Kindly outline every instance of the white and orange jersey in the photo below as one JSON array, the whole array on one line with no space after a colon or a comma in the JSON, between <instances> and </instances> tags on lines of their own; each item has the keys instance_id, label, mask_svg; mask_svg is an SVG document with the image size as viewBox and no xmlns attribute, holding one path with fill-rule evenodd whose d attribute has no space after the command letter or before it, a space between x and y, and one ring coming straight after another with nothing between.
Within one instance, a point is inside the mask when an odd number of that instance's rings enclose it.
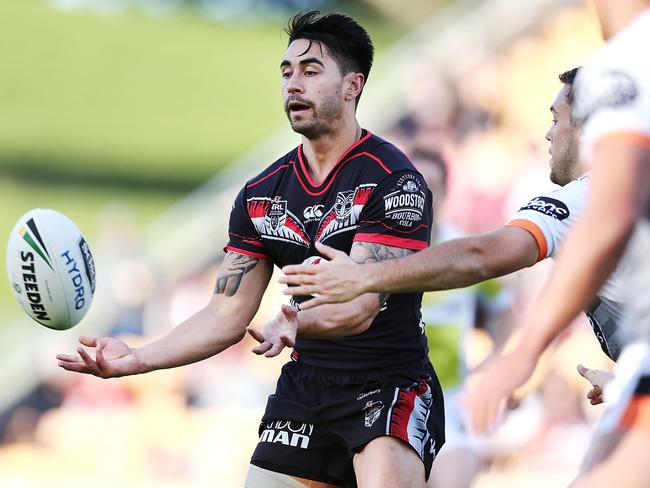
<instances>
[{"instance_id":1,"label":"white and orange jersey","mask_svg":"<svg viewBox=\"0 0 650 488\"><path fill-rule=\"evenodd\" d=\"M583 124L581 140L581 156L587 167L592 160L594 144L605 138L623 138L633 143L650 147L650 65L647 61L647 52L650 45L650 7L634 19L627 27L615 36L579 71L574 88L573 117L576 122ZM639 221L619 267L625 285L621 296L626 308L625 317L621 330L621 339L625 344L640 340L650 342L650 207ZM612 161L612 171L616 171L616 161Z\"/></svg>"},{"instance_id":2,"label":"white and orange jersey","mask_svg":"<svg viewBox=\"0 0 650 488\"><path fill-rule=\"evenodd\" d=\"M556 190L545 193L532 199L515 213L507 225L523 228L535 238L539 251L538 261L555 256L571 228L581 216L587 203L590 175L587 174ZM604 352L615 360L620 352L620 345L616 335L622 315L621 307L622 297L620 274L617 269L610 277L598 294L599 302L598 306L587 311L587 315Z\"/></svg>"},{"instance_id":3,"label":"white and orange jersey","mask_svg":"<svg viewBox=\"0 0 650 488\"><path fill-rule=\"evenodd\" d=\"M593 147L598 140L604 137L626 137L650 146L650 65L647 61L647 50L650 45L650 9L646 9L644 13L640 15L626 28L610 40L578 73L574 87L574 96L572 117L577 122L583 124L581 139L581 158L588 165L592 158Z\"/></svg>"}]
</instances>

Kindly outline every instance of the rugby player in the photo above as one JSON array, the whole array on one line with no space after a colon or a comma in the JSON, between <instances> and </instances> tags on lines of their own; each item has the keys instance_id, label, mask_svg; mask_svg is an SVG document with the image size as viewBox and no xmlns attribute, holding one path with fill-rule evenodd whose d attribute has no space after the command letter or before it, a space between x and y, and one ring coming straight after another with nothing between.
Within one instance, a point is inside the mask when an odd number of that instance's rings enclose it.
<instances>
[{"instance_id":1,"label":"rugby player","mask_svg":"<svg viewBox=\"0 0 650 488\"><path fill-rule=\"evenodd\" d=\"M505 399L530 376L540 355L548 345L570 322L582 307L589 302L624 254L621 270L624 287L625 319L621 325L622 350L616 369L616 377L605 392L609 407L601 421L593 447L583 468L588 471L574 486L647 486L650 473L647 451L650 444L650 214L648 202L650 193L650 69L644 60L650 40L650 2L646 0L593 0L606 44L582 69L576 82L573 118L584 125L581 137L581 154L592 169L589 200L584 216L568 238L554 271L524 322L521 336L512 349L478 375L466 394L475 430L484 432L490 428Z\"/></svg>"},{"instance_id":2,"label":"rugby player","mask_svg":"<svg viewBox=\"0 0 650 488\"><path fill-rule=\"evenodd\" d=\"M406 255L428 246L432 217L432 196L421 176L397 148L360 127L355 112L371 68L374 47L367 33L355 20L340 14L319 15L315 10L293 16L288 25L289 44L280 66L284 107L292 129L302 135L302 143L245 184L236 199L230 216L227 252L218 274L214 295L207 306L160 340L136 349L112 338L80 338L81 344L94 349L94 357L81 346L77 355L57 355L61 368L104 378L140 373L188 364L214 355L241 340L260 303L274 267L304 262L318 255L313 244L324 241L360 262L372 262ZM421 293L388 296L367 294L348 304L328 306L314 312L290 310L301 331L292 355L293 360L284 366L275 391L269 398L259 431L259 442L251 460L246 486L260 488L295 486L328 487L424 487L436 454L444 442L444 409L441 388L427 356L426 340L420 325ZM386 199L409 195L398 220L387 211Z\"/></svg>"},{"instance_id":3,"label":"rugby player","mask_svg":"<svg viewBox=\"0 0 650 488\"><path fill-rule=\"evenodd\" d=\"M563 188L535 197L520 209L505 226L486 234L447 241L405 258L360 266L342 252L317 243L317 249L331 261L314 266L301 265L285 267L280 282L292 285L285 290L286 294L319 295L300 305L305 310L322 304L344 302L367 292L382 292L397 293L417 291L436 291L467 286L522 269L548 257L554 257L569 230L580 217L586 204L590 173L583 175L578 162L578 139L581 126L570 119L573 100L573 83L579 68L575 68L560 75L563 86L558 92L550 108L553 121L545 137L550 143L550 180ZM617 276L613 276L599 291L598 298L585 306L589 321L605 353L615 361L621 349L614 333L621 318L619 302L621 293Z\"/></svg>"}]
</instances>

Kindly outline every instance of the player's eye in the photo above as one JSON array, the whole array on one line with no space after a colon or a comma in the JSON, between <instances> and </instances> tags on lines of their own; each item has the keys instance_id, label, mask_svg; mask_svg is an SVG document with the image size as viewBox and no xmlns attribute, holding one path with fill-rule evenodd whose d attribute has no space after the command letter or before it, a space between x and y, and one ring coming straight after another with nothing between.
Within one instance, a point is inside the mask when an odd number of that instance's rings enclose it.
<instances>
[{"instance_id":1,"label":"player's eye","mask_svg":"<svg viewBox=\"0 0 650 488\"><path fill-rule=\"evenodd\" d=\"M291 72L287 71L285 71L281 73L282 78L287 79L291 77Z\"/></svg>"},{"instance_id":2,"label":"player's eye","mask_svg":"<svg viewBox=\"0 0 650 488\"><path fill-rule=\"evenodd\" d=\"M317 72L312 70L308 70L306 71L305 72L305 76L311 77L317 74Z\"/></svg>"}]
</instances>

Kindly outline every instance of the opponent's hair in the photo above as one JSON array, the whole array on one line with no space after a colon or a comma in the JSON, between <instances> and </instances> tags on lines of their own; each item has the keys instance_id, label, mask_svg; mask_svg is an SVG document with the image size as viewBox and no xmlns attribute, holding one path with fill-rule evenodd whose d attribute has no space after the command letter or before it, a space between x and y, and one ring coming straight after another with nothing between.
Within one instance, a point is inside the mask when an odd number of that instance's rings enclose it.
<instances>
[{"instance_id":1,"label":"opponent's hair","mask_svg":"<svg viewBox=\"0 0 650 488\"><path fill-rule=\"evenodd\" d=\"M366 82L367 81L374 57L374 48L371 40L365 29L351 17L338 13L331 13L323 15L317 10L302 11L290 19L285 31L289 37L288 45L299 39L306 39L310 41L309 49L312 43L316 43L325 48L336 61L342 75L352 72L362 73ZM357 104L362 93L356 99Z\"/></svg>"},{"instance_id":2,"label":"opponent's hair","mask_svg":"<svg viewBox=\"0 0 650 488\"><path fill-rule=\"evenodd\" d=\"M576 67L563 73L559 75L559 80L566 85L567 89L566 95L568 103L572 104L574 95L573 90L573 85L577 74L581 67Z\"/></svg>"}]
</instances>

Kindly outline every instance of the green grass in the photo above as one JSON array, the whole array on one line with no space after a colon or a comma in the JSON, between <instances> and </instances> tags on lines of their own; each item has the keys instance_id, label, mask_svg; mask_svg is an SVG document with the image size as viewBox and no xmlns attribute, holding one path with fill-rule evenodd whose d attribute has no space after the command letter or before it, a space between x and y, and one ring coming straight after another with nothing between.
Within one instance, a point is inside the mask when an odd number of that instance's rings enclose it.
<instances>
[{"instance_id":1,"label":"green grass","mask_svg":"<svg viewBox=\"0 0 650 488\"><path fill-rule=\"evenodd\" d=\"M201 181L286 122L281 107L278 65L286 44L281 22L250 23L235 25L210 22L188 12L165 18L148 17L133 11L113 17L53 10L42 0L3 0L0 4L0 108L0 171L16 175L34 174L44 167L48 178L82 174L91 181L106 178L129 182L150 181L187 188ZM371 31L380 47L395 37L395 29L377 23Z\"/></svg>"}]
</instances>

